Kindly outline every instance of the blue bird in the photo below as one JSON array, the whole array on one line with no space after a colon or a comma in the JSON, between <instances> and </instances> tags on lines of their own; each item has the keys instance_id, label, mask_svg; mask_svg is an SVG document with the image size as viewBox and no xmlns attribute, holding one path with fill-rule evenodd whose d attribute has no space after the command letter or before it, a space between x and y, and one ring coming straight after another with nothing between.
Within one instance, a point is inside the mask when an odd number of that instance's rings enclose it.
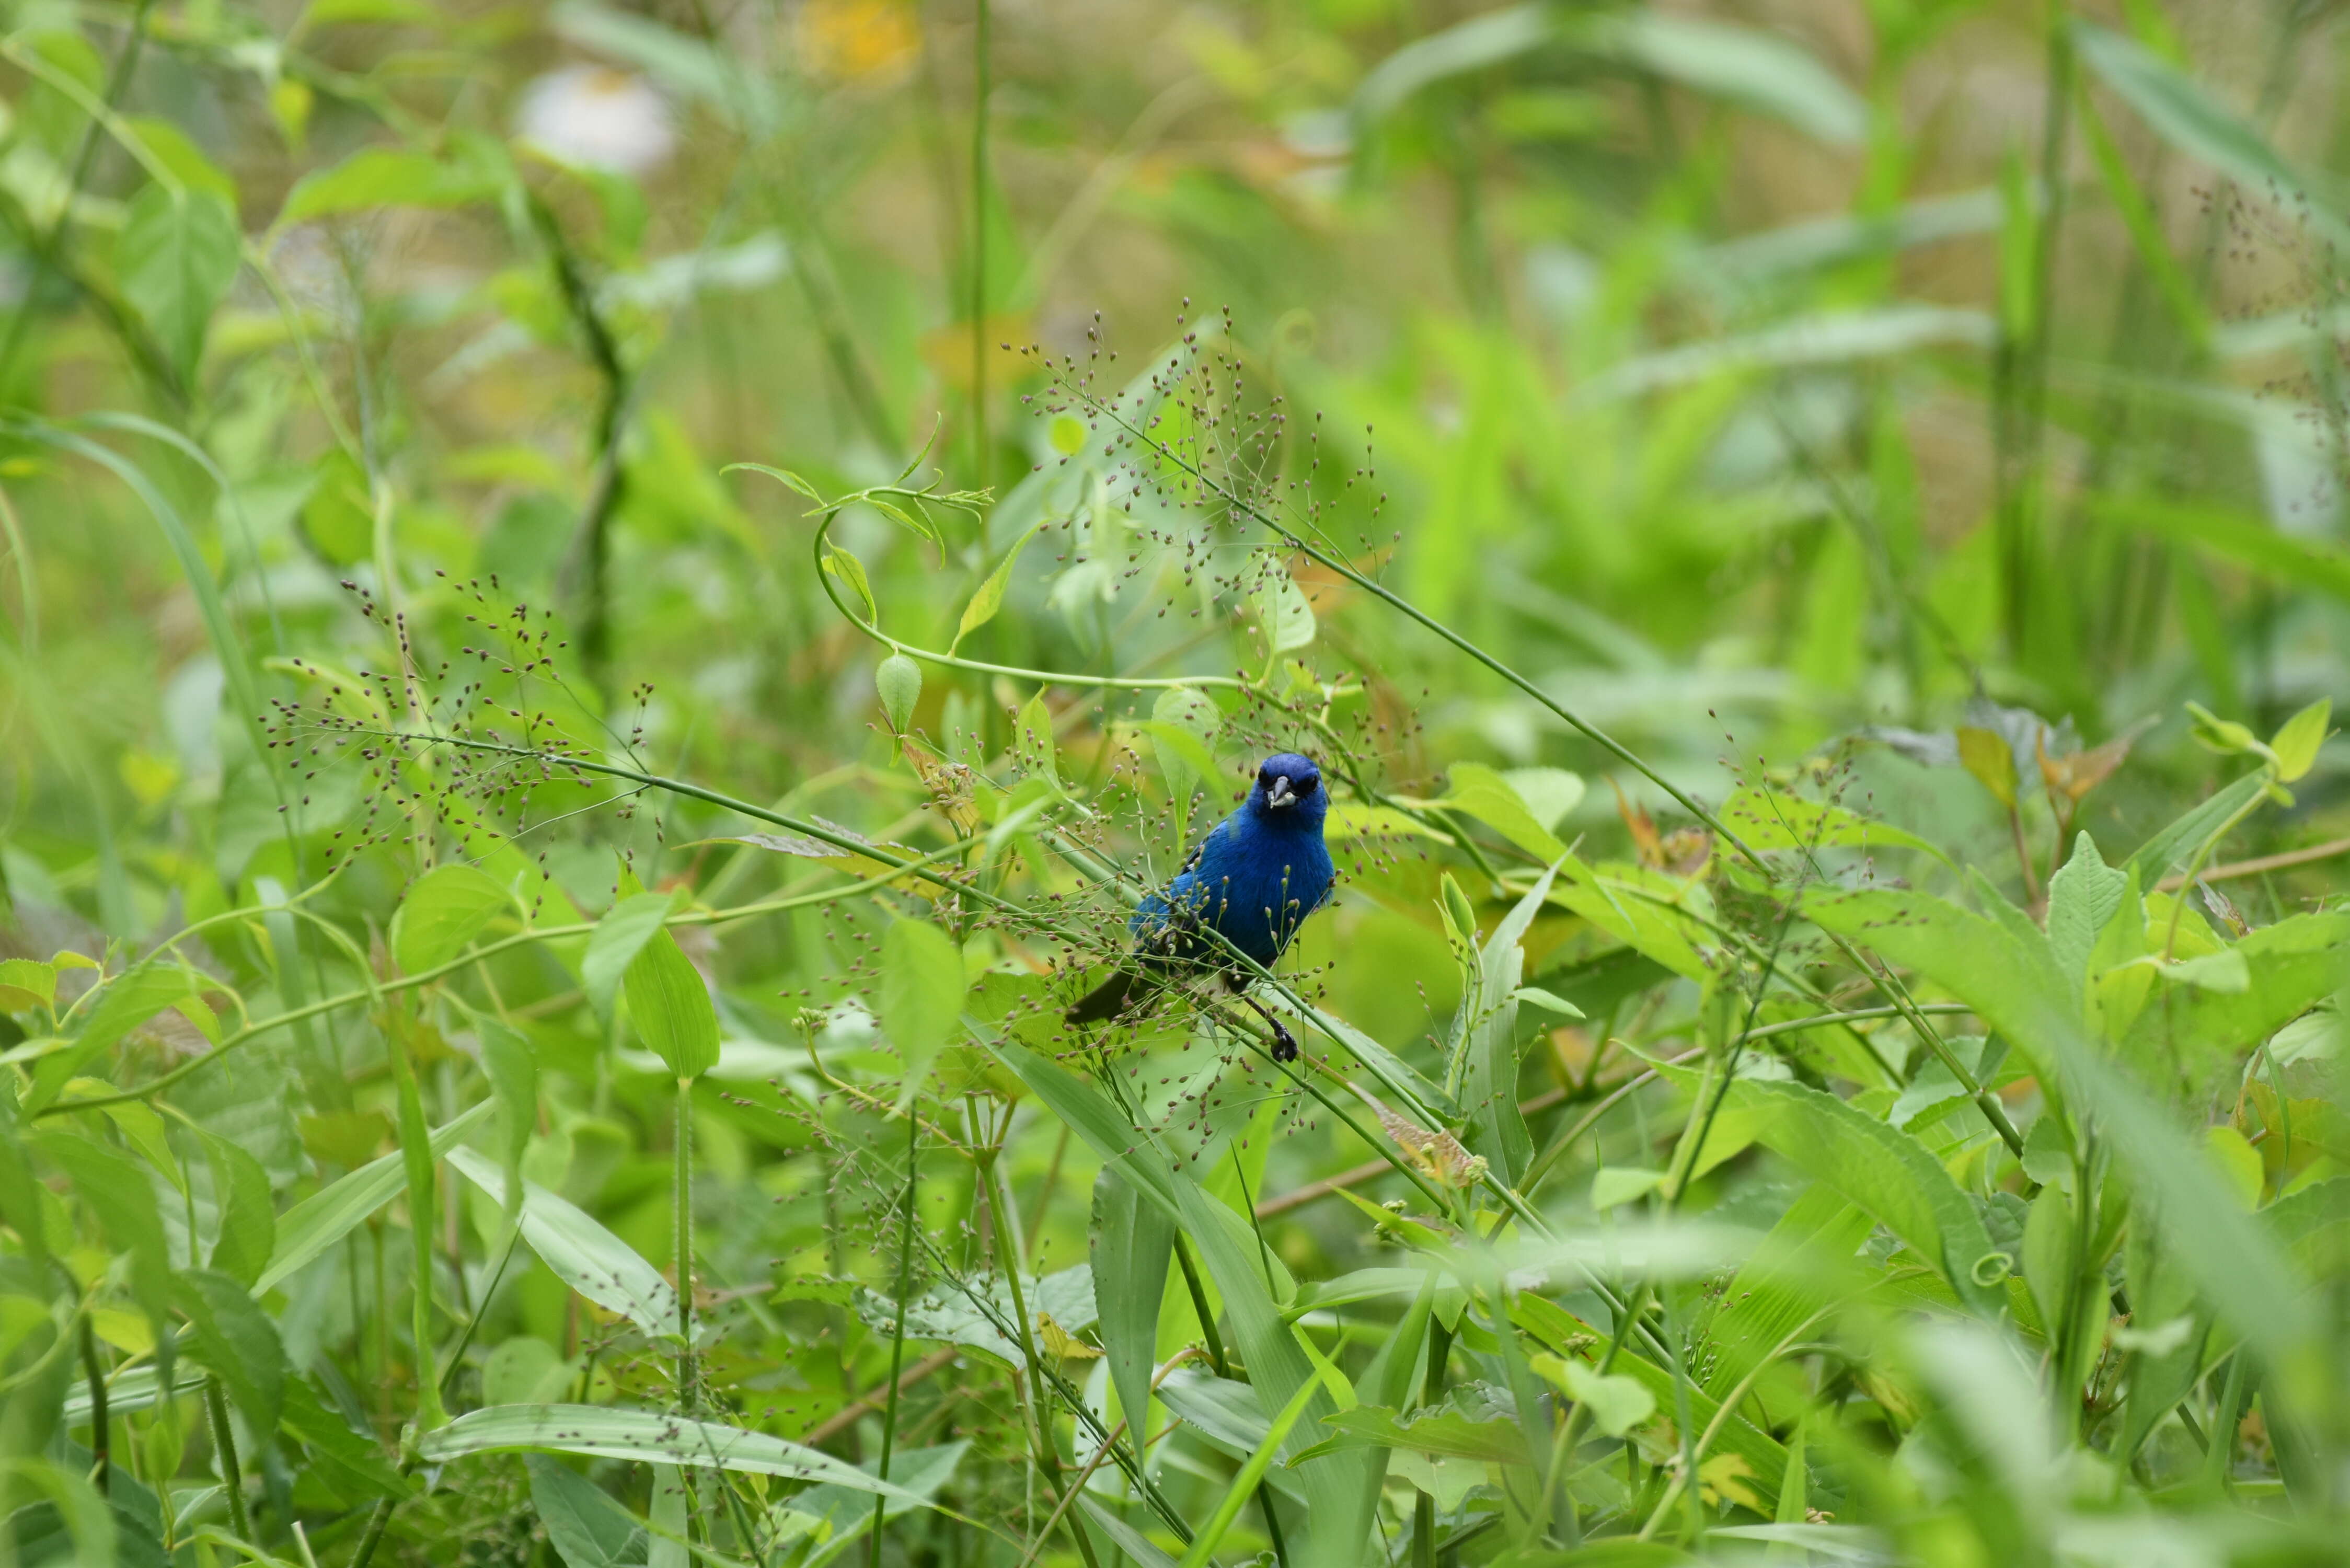
<instances>
[{"instance_id":1,"label":"blue bird","mask_svg":"<svg viewBox=\"0 0 2350 1568\"><path fill-rule=\"evenodd\" d=\"M1203 836L1168 888L1145 898L1128 922L1138 963L1122 969L1069 1009L1066 1018L1072 1023L1096 1023L1118 1016L1165 980L1219 973L1235 994L1245 990L1251 972L1234 962L1226 946L1267 969L1277 960L1305 919L1328 899L1336 872L1322 835L1327 797L1315 763L1297 753L1278 753L1263 763L1246 802ZM1295 1060L1299 1049L1287 1030L1261 1006L1243 997L1274 1028L1275 1060Z\"/></svg>"}]
</instances>

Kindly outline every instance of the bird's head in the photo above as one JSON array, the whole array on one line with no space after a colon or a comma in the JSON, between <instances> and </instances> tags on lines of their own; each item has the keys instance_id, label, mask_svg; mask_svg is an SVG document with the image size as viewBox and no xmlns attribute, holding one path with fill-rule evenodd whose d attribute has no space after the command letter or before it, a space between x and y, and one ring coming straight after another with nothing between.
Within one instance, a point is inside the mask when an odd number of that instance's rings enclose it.
<instances>
[{"instance_id":1,"label":"bird's head","mask_svg":"<svg viewBox=\"0 0 2350 1568\"><path fill-rule=\"evenodd\" d=\"M1286 826L1319 826L1327 806L1319 770L1310 759L1296 753L1279 753L1267 758L1260 767L1249 796L1248 808L1260 819Z\"/></svg>"}]
</instances>

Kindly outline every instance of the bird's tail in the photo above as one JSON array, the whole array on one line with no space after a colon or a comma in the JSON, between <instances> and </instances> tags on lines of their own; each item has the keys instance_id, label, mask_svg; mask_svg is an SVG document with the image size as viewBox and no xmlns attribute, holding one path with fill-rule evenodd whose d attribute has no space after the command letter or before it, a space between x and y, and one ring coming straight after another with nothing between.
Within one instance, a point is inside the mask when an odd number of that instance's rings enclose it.
<instances>
[{"instance_id":1,"label":"bird's tail","mask_svg":"<svg viewBox=\"0 0 2350 1568\"><path fill-rule=\"evenodd\" d=\"M1079 1024L1097 1023L1115 1018L1138 1001L1147 989L1146 978L1138 969L1120 969L1067 1010L1064 1017L1068 1023Z\"/></svg>"}]
</instances>

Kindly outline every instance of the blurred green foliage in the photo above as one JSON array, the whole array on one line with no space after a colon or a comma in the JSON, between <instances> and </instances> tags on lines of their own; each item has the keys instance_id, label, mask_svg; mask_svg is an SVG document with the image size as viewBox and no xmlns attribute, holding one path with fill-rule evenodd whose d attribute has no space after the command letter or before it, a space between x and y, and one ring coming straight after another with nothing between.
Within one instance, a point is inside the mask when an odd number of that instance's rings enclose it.
<instances>
[{"instance_id":1,"label":"blurred green foliage","mask_svg":"<svg viewBox=\"0 0 2350 1568\"><path fill-rule=\"evenodd\" d=\"M2350 669L2339 20L2311 3L1608 5L771 0L765 5L4 0L0 34L0 1563L2338 1563L2350 1523L2344 754L2331 719ZM1124 922L1273 749L1323 763L1341 891L1255 991L1307 1049L1284 1068L1256 1017L1203 992L1082 1035L1059 1012L1122 955Z\"/></svg>"}]
</instances>

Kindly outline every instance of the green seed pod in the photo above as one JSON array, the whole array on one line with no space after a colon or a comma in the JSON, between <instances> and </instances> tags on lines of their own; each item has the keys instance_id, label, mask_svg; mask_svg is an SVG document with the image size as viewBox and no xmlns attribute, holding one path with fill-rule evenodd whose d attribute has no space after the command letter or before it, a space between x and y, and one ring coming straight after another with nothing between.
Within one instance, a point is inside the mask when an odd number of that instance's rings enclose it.
<instances>
[{"instance_id":1,"label":"green seed pod","mask_svg":"<svg viewBox=\"0 0 2350 1568\"><path fill-rule=\"evenodd\" d=\"M894 653L880 662L876 673L876 684L883 710L893 732L902 733L907 727L920 693L922 674L917 662L902 654Z\"/></svg>"}]
</instances>

